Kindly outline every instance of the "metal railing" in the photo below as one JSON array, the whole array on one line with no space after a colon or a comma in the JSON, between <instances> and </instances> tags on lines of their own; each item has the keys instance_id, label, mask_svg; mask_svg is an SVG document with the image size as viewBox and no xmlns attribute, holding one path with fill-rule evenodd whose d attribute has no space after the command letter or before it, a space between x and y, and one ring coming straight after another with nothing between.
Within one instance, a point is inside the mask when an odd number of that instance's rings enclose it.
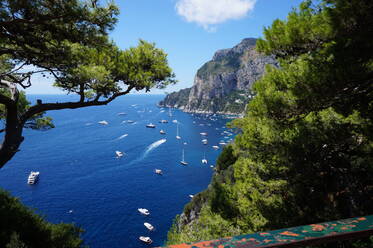
<instances>
[{"instance_id":1,"label":"metal railing","mask_svg":"<svg viewBox=\"0 0 373 248\"><path fill-rule=\"evenodd\" d=\"M193 243L166 246L169 248L249 248L287 247L309 246L337 241L373 236L373 215L368 216L359 217L316 224L294 227L271 231L237 236L208 241L204 241Z\"/></svg>"}]
</instances>

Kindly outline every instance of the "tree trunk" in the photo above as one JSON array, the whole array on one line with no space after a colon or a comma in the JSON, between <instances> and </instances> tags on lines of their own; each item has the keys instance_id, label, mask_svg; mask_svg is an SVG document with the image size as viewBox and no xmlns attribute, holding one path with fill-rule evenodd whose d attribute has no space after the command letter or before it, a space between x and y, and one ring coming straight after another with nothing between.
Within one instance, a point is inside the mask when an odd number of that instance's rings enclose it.
<instances>
[{"instance_id":1,"label":"tree trunk","mask_svg":"<svg viewBox=\"0 0 373 248\"><path fill-rule=\"evenodd\" d=\"M24 139L22 135L23 126L20 121L18 117L18 113L16 101L14 103L7 106L7 114L6 119L5 136L3 142L0 147L0 169L14 156L23 140Z\"/></svg>"}]
</instances>

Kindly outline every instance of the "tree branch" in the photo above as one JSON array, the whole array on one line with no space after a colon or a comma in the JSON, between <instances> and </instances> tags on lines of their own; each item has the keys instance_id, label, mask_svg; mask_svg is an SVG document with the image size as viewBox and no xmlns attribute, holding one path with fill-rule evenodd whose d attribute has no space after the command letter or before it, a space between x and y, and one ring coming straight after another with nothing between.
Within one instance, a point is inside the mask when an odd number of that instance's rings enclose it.
<instances>
[{"instance_id":1,"label":"tree branch","mask_svg":"<svg viewBox=\"0 0 373 248\"><path fill-rule=\"evenodd\" d=\"M80 101L76 102L54 103L50 103L38 104L31 107L21 116L21 120L22 126L29 119L35 115L46 111L54 110L69 109L73 109L92 106L96 106L105 105L109 103L118 97L124 95L128 94L134 87L135 86L129 86L126 91L116 93L107 99L103 101L94 100L92 101L82 102Z\"/></svg>"}]
</instances>

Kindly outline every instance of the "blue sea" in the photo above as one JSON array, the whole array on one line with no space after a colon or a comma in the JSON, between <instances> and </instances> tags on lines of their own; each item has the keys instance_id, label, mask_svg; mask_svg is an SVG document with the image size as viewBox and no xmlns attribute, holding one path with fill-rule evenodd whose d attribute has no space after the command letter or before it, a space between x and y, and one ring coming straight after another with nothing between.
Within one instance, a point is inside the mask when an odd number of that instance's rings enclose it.
<instances>
[{"instance_id":1,"label":"blue sea","mask_svg":"<svg viewBox=\"0 0 373 248\"><path fill-rule=\"evenodd\" d=\"M190 196L204 190L210 182L215 162L222 149L215 150L211 147L223 140L227 141L234 136L225 136L229 130L224 126L229 120L219 116L211 118L201 115L192 115L173 109L171 118L168 110L155 106L164 96L156 95L127 95L106 106L93 107L71 110L49 111L46 116L52 116L56 128L46 131L24 130L25 139L14 158L0 170L0 187L8 191L14 196L19 197L24 204L34 209L48 220L54 223L67 222L76 224L84 229L83 240L92 248L119 248L146 247L150 246L138 241L139 236L149 236L153 241L151 247L164 245L170 227L175 216L182 212L184 205L190 201ZM33 95L28 97L31 102L41 99L45 102L59 102L76 99L72 96L42 95ZM39 182L34 185L27 185L27 178L31 170L40 172ZM200 132L208 132L208 145L202 145ZM181 140L175 139L177 126L172 120L178 120ZM155 231L149 232L142 223L149 222L155 227ZM149 216L141 215L136 209L145 208L151 212ZM189 163L186 167L180 164L183 148L185 152L185 160ZM115 150L125 153L124 157L116 158ZM162 169L163 175L154 174L154 169ZM156 128L145 128L147 123L154 123ZM208 165L201 163L205 152ZM109 125L101 125L97 122L106 120ZM167 124L158 123L162 119L169 120ZM160 129L165 130L166 136L159 133ZM123 111L126 115L117 115ZM127 123L132 119L135 123Z\"/></svg>"}]
</instances>

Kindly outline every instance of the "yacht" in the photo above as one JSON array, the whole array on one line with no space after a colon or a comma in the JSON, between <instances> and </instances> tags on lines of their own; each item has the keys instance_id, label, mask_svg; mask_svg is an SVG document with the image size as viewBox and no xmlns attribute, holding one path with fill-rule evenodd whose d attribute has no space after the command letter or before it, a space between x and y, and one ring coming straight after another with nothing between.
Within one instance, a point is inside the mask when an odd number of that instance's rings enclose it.
<instances>
[{"instance_id":1,"label":"yacht","mask_svg":"<svg viewBox=\"0 0 373 248\"><path fill-rule=\"evenodd\" d=\"M102 125L108 125L109 123L107 121L104 120L97 122Z\"/></svg>"},{"instance_id":2,"label":"yacht","mask_svg":"<svg viewBox=\"0 0 373 248\"><path fill-rule=\"evenodd\" d=\"M181 139L181 137L179 135L179 125L177 121L177 126L176 139Z\"/></svg>"},{"instance_id":3,"label":"yacht","mask_svg":"<svg viewBox=\"0 0 373 248\"><path fill-rule=\"evenodd\" d=\"M161 175L163 174L162 170L158 169L155 169L155 173Z\"/></svg>"},{"instance_id":4,"label":"yacht","mask_svg":"<svg viewBox=\"0 0 373 248\"><path fill-rule=\"evenodd\" d=\"M207 139L203 139L202 142L204 145L207 145L208 141Z\"/></svg>"},{"instance_id":5,"label":"yacht","mask_svg":"<svg viewBox=\"0 0 373 248\"><path fill-rule=\"evenodd\" d=\"M187 165L189 164L185 161L184 156L184 148L182 151L182 160L179 162L183 165Z\"/></svg>"},{"instance_id":6,"label":"yacht","mask_svg":"<svg viewBox=\"0 0 373 248\"><path fill-rule=\"evenodd\" d=\"M40 173L38 172L31 171L31 172L28 177L28 184L35 184L37 181Z\"/></svg>"},{"instance_id":7,"label":"yacht","mask_svg":"<svg viewBox=\"0 0 373 248\"><path fill-rule=\"evenodd\" d=\"M125 154L123 152L119 151L115 151L115 152L117 156L117 158L119 158L123 156Z\"/></svg>"},{"instance_id":8,"label":"yacht","mask_svg":"<svg viewBox=\"0 0 373 248\"><path fill-rule=\"evenodd\" d=\"M160 134L165 134L167 133L163 130L160 130Z\"/></svg>"},{"instance_id":9,"label":"yacht","mask_svg":"<svg viewBox=\"0 0 373 248\"><path fill-rule=\"evenodd\" d=\"M154 124L150 123L145 126L148 128L155 128L156 126Z\"/></svg>"},{"instance_id":10,"label":"yacht","mask_svg":"<svg viewBox=\"0 0 373 248\"><path fill-rule=\"evenodd\" d=\"M195 196L191 194L190 193L189 197L192 198Z\"/></svg>"},{"instance_id":11,"label":"yacht","mask_svg":"<svg viewBox=\"0 0 373 248\"><path fill-rule=\"evenodd\" d=\"M216 150L219 149L219 146L214 145L214 146L211 147Z\"/></svg>"},{"instance_id":12,"label":"yacht","mask_svg":"<svg viewBox=\"0 0 373 248\"><path fill-rule=\"evenodd\" d=\"M149 238L151 237L140 236L139 239L144 242L148 244L151 244L153 241Z\"/></svg>"},{"instance_id":13,"label":"yacht","mask_svg":"<svg viewBox=\"0 0 373 248\"><path fill-rule=\"evenodd\" d=\"M153 226L149 223L145 222L144 225L148 230L153 231L154 230L154 226Z\"/></svg>"},{"instance_id":14,"label":"yacht","mask_svg":"<svg viewBox=\"0 0 373 248\"><path fill-rule=\"evenodd\" d=\"M150 213L147 209L143 208L138 208L138 211L142 214L146 215L150 215Z\"/></svg>"},{"instance_id":15,"label":"yacht","mask_svg":"<svg viewBox=\"0 0 373 248\"><path fill-rule=\"evenodd\" d=\"M206 158L205 153L204 154L204 158L201 160L202 164L207 164L208 162Z\"/></svg>"}]
</instances>

